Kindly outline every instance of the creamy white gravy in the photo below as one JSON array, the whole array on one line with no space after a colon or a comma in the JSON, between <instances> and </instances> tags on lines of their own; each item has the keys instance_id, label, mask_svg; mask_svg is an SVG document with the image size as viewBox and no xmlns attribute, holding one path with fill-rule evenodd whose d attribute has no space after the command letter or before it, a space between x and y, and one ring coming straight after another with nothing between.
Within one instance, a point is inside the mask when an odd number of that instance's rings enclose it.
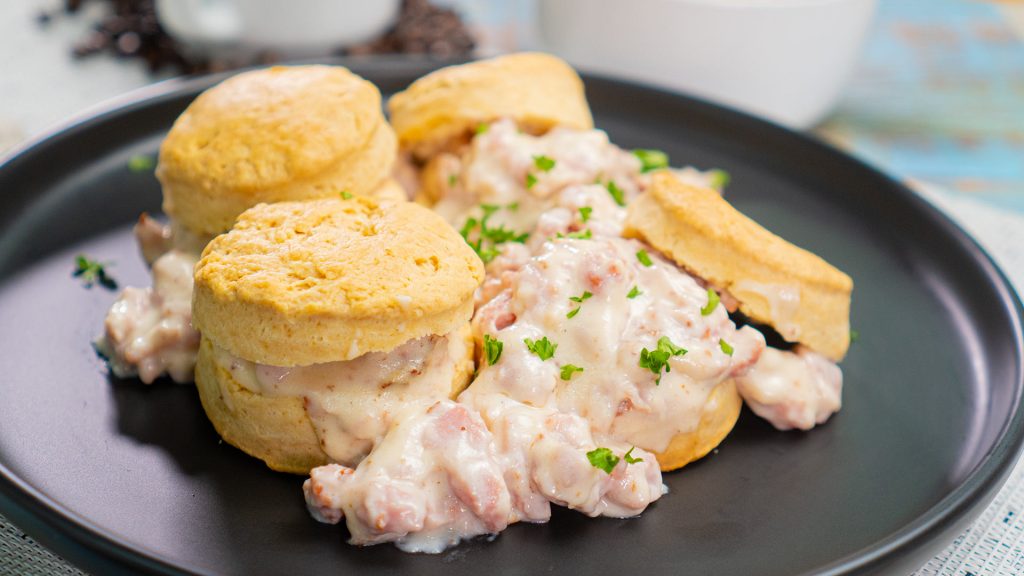
<instances>
[{"instance_id":1,"label":"creamy white gravy","mask_svg":"<svg viewBox=\"0 0 1024 576\"><path fill-rule=\"evenodd\" d=\"M121 378L136 376L148 385L165 372L178 383L192 382L199 335L191 326L191 299L193 284L193 269L197 259L195 255L171 249L153 263L153 286L149 288L126 287L109 311L104 322L105 333L97 342L97 347L108 359L110 367L114 374Z\"/></svg>"},{"instance_id":2,"label":"creamy white gravy","mask_svg":"<svg viewBox=\"0 0 1024 576\"><path fill-rule=\"evenodd\" d=\"M257 364L234 356L220 348L216 348L216 361L229 371L238 383L253 392L270 397L292 396L304 398L306 409L324 451L333 461L354 467L381 441L398 412L404 405L423 400L432 401L450 397L457 367L469 361L464 334L456 333L448 336L430 336L410 341L389 352L368 353L352 360L288 368Z\"/></svg>"},{"instance_id":3,"label":"creamy white gravy","mask_svg":"<svg viewBox=\"0 0 1024 576\"><path fill-rule=\"evenodd\" d=\"M104 333L96 342L96 347L107 359L111 371L120 378L137 377L147 385L165 373L178 383L192 382L199 341L198 333L191 327L191 300L193 285L193 269L203 248L210 238L197 236L173 222L165 225L143 213L133 230L144 259L152 266L153 286L148 288L127 287L110 308L104 322Z\"/></svg>"},{"instance_id":4,"label":"creamy white gravy","mask_svg":"<svg viewBox=\"0 0 1024 576\"><path fill-rule=\"evenodd\" d=\"M737 388L746 403L754 412L780 430L797 429L808 430L827 421L830 416L841 408L842 372L831 360L803 346L797 346L793 352L767 348L750 371L736 379Z\"/></svg>"},{"instance_id":5,"label":"creamy white gravy","mask_svg":"<svg viewBox=\"0 0 1024 576\"><path fill-rule=\"evenodd\" d=\"M436 552L464 538L493 533L516 521L543 522L549 520L553 503L593 516L635 517L665 492L654 451L662 451L676 433L692 431L712 389L725 379L746 370L764 347L763 337L751 328L736 329L721 306L703 316L708 293L692 278L636 241L596 236L589 240L558 239L540 244L532 258L526 246L510 248L492 263L488 273L503 279L474 317L474 329L502 342L502 354L494 365L484 364L473 384L454 402L411 408L394 421L381 442L358 467L329 466L314 470L304 488L312 514L321 521L347 523L355 545L392 541L407 550ZM657 373L639 365L642 348L655 351L662 336L688 352L671 357ZM451 443L437 441L437 412L455 411L473 424L461 424ZM551 358L543 359L529 350L523 339L546 339L557 345ZM593 464L588 455L601 447L618 459L609 473ZM643 266L635 253L647 249L653 265ZM485 485L468 491L463 486L485 477ZM562 371L570 364L583 369L563 378ZM466 451L464 458L446 458L450 451ZM723 349L722 340L731 345L731 356Z\"/></svg>"}]
</instances>

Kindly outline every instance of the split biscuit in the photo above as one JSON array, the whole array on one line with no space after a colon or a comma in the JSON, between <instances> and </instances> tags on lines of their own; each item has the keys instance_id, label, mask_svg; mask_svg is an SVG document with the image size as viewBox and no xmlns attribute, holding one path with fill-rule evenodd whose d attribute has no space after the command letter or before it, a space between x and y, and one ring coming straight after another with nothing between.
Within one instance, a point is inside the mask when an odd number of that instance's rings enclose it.
<instances>
[{"instance_id":1,"label":"split biscuit","mask_svg":"<svg viewBox=\"0 0 1024 576\"><path fill-rule=\"evenodd\" d=\"M853 282L848 276L819 257L780 238L736 210L714 190L685 183L666 171L653 174L650 190L629 204L624 235L642 239L672 259L678 264L736 299L740 310L754 321L770 325L787 341L801 343L835 361L841 361L850 345L849 312Z\"/></svg>"}]
</instances>

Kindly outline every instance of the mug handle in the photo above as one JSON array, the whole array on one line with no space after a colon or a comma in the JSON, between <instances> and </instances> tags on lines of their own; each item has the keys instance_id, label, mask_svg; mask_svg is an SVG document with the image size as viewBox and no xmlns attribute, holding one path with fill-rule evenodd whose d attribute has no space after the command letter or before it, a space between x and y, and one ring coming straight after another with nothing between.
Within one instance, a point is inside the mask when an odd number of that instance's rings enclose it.
<instances>
[{"instance_id":1,"label":"mug handle","mask_svg":"<svg viewBox=\"0 0 1024 576\"><path fill-rule=\"evenodd\" d=\"M234 0L156 0L155 8L159 22L171 35L184 41L217 44L233 43L241 40L243 28L239 11Z\"/></svg>"}]
</instances>

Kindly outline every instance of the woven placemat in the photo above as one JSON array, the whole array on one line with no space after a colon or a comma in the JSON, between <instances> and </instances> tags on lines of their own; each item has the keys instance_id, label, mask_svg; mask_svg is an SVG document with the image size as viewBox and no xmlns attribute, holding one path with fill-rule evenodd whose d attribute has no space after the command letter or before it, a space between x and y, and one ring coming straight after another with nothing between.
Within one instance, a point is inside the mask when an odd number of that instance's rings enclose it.
<instances>
[{"instance_id":1,"label":"woven placemat","mask_svg":"<svg viewBox=\"0 0 1024 576\"><path fill-rule=\"evenodd\" d=\"M72 566L40 545L13 525L4 517L0 515L0 576L20 576L53 575L84 576L83 572Z\"/></svg>"}]
</instances>

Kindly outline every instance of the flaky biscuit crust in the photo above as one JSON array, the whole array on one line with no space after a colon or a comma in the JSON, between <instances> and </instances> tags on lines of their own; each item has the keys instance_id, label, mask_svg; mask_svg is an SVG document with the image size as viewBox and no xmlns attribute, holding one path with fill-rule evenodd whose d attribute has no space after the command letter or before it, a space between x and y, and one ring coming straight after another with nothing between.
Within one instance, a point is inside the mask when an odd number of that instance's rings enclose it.
<instances>
[{"instance_id":1,"label":"flaky biscuit crust","mask_svg":"<svg viewBox=\"0 0 1024 576\"><path fill-rule=\"evenodd\" d=\"M844 357L849 345L849 312L853 282L848 276L819 257L780 238L733 208L717 191L685 183L666 171L653 174L650 190L629 204L624 235L644 240L680 265L718 288L726 290L738 301L740 310L755 321L774 326L781 319L773 317L771 301L751 285L790 286L799 289L799 304L788 323L797 328L798 336L795 340L837 362Z\"/></svg>"},{"instance_id":2,"label":"flaky biscuit crust","mask_svg":"<svg viewBox=\"0 0 1024 576\"><path fill-rule=\"evenodd\" d=\"M382 116L380 91L372 84L339 66L299 66L268 68L239 74L202 93L178 118L162 144L156 174L164 189L164 211L195 233L212 235L228 231L238 214L257 203L328 197L343 190L368 196L391 171L397 154L397 138Z\"/></svg>"},{"instance_id":3,"label":"flaky biscuit crust","mask_svg":"<svg viewBox=\"0 0 1024 576\"><path fill-rule=\"evenodd\" d=\"M517 53L496 58L443 68L414 81L406 90L391 97L388 104L392 124L398 136L400 147L412 151L417 157L425 158L446 147L450 141L462 139L479 125L500 118L513 118L526 132L542 133L555 126L583 129L593 128L593 121L585 96L582 82L574 70L560 58L540 53Z\"/></svg>"},{"instance_id":4,"label":"flaky biscuit crust","mask_svg":"<svg viewBox=\"0 0 1024 576\"><path fill-rule=\"evenodd\" d=\"M193 324L203 335L236 356L259 363L285 367L348 360L372 351L389 351L409 340L432 334L446 334L468 321L473 311L473 293L484 277L482 262L460 235L438 215L412 202L390 202L357 197L258 205L242 214L233 230L212 240L196 267L193 300Z\"/></svg>"}]
</instances>

